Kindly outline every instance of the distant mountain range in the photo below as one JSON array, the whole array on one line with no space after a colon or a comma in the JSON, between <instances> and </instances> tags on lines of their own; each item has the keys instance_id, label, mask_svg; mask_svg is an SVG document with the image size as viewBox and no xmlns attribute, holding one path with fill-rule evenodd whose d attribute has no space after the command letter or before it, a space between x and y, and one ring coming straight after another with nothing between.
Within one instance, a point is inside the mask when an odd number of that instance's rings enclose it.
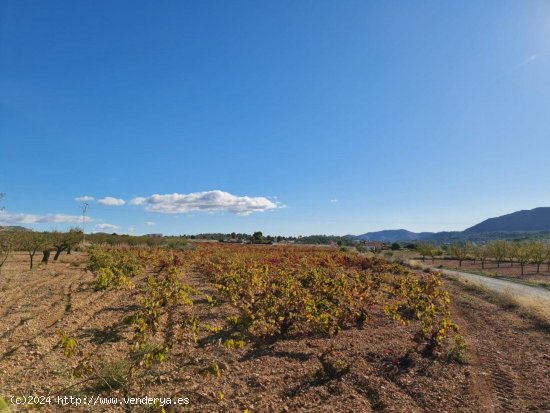
<instances>
[{"instance_id":1,"label":"distant mountain range","mask_svg":"<svg viewBox=\"0 0 550 413\"><path fill-rule=\"evenodd\" d=\"M426 241L430 240L441 241L447 240L489 238L493 235L504 233L514 233L541 232L550 231L550 207L540 207L530 210L523 210L501 216L500 217L490 218L463 231L441 232L425 232L417 233L402 229L371 232L359 235L350 235L347 237L359 240L367 240L385 242L408 241Z\"/></svg>"}]
</instances>

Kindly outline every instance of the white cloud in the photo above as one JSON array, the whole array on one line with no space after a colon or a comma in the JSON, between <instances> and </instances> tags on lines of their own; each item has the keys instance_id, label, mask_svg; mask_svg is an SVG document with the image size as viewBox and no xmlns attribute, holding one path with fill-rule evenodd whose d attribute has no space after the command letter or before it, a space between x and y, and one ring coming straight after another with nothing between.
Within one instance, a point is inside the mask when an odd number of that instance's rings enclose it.
<instances>
[{"instance_id":1,"label":"white cloud","mask_svg":"<svg viewBox=\"0 0 550 413\"><path fill-rule=\"evenodd\" d=\"M157 223L150 221L146 222L146 225L151 226L157 225L155 224Z\"/></svg>"},{"instance_id":2,"label":"white cloud","mask_svg":"<svg viewBox=\"0 0 550 413\"><path fill-rule=\"evenodd\" d=\"M103 224L98 224L95 226L96 230L113 230L118 229L118 226L111 224L105 223L101 223Z\"/></svg>"},{"instance_id":3,"label":"white cloud","mask_svg":"<svg viewBox=\"0 0 550 413\"><path fill-rule=\"evenodd\" d=\"M338 199L332 199L331 198L330 203L337 203L338 201Z\"/></svg>"},{"instance_id":4,"label":"white cloud","mask_svg":"<svg viewBox=\"0 0 550 413\"><path fill-rule=\"evenodd\" d=\"M82 216L77 215L55 214L38 215L34 214L14 213L8 213L4 211L0 211L0 223L5 224L32 224L55 223L82 223ZM85 222L94 221L90 217L85 217Z\"/></svg>"},{"instance_id":5,"label":"white cloud","mask_svg":"<svg viewBox=\"0 0 550 413\"><path fill-rule=\"evenodd\" d=\"M129 226L128 229L128 233L131 234L135 232L135 227L133 226Z\"/></svg>"},{"instance_id":6,"label":"white cloud","mask_svg":"<svg viewBox=\"0 0 550 413\"><path fill-rule=\"evenodd\" d=\"M264 197L237 196L220 190L209 191L184 194L180 194L176 193L163 195L155 194L147 198L139 198L141 203L146 205L145 209L148 211L167 214L185 213L193 211L220 212L228 212L240 215L248 215L254 212L262 212L283 207L283 206Z\"/></svg>"},{"instance_id":7,"label":"white cloud","mask_svg":"<svg viewBox=\"0 0 550 413\"><path fill-rule=\"evenodd\" d=\"M107 197L100 199L96 202L101 205L112 206L120 206L125 205L125 201L122 199L111 197Z\"/></svg>"},{"instance_id":8,"label":"white cloud","mask_svg":"<svg viewBox=\"0 0 550 413\"><path fill-rule=\"evenodd\" d=\"M135 205L142 205L146 202L147 198L143 197L134 197L130 202L130 204Z\"/></svg>"},{"instance_id":9,"label":"white cloud","mask_svg":"<svg viewBox=\"0 0 550 413\"><path fill-rule=\"evenodd\" d=\"M85 195L83 196L82 196L74 198L75 201L81 202L85 202L94 200L95 198L91 196Z\"/></svg>"}]
</instances>

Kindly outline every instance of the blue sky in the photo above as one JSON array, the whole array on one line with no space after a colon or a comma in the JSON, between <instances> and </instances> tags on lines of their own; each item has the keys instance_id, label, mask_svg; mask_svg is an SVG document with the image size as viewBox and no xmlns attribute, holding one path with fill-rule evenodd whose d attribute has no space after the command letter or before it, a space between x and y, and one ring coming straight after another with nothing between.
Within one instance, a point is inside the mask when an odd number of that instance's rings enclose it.
<instances>
[{"instance_id":1,"label":"blue sky","mask_svg":"<svg viewBox=\"0 0 550 413\"><path fill-rule=\"evenodd\" d=\"M254 232L295 235L318 233L343 234L395 228L418 231L463 229L486 218L518 210L550 205L550 3L546 1L415 1L176 1L154 2L126 1L16 1L0 1L0 192L6 192L0 221L46 230L78 225L79 197L91 196L87 230L142 233Z\"/></svg>"}]
</instances>

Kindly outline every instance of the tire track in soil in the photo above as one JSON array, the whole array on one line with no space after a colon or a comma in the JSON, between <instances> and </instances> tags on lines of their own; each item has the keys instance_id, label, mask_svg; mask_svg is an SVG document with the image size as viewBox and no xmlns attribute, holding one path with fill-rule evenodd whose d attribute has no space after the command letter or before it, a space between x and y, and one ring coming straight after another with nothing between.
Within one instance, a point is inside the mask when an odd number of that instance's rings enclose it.
<instances>
[{"instance_id":1,"label":"tire track in soil","mask_svg":"<svg viewBox=\"0 0 550 413\"><path fill-rule=\"evenodd\" d=\"M532 399L534 388L527 381L533 380L533 372L530 366L522 360L518 360L517 355L528 351L537 351L530 348L537 346L529 341L522 341L520 327L525 329L525 324L530 322L520 319L517 315L510 313L484 301L486 308L474 310L468 302L470 298L480 299L465 292L461 292L453 298L453 317L460 326L469 348L468 353L469 362L472 366L473 392L478 396L480 407L480 412L495 413L506 412L514 413L518 412L539 411L541 400ZM500 318L494 318L497 313ZM518 326L518 322L524 325Z\"/></svg>"},{"instance_id":2,"label":"tire track in soil","mask_svg":"<svg viewBox=\"0 0 550 413\"><path fill-rule=\"evenodd\" d=\"M514 377L501 366L501 361L492 350L496 343L492 340L489 341L483 338L474 340L468 337L479 321L480 317L474 317L470 314L463 314L464 322L459 317L455 317L463 328L463 330L471 347L470 352L470 363L480 371L475 371L473 376L474 382L475 392L480 398L480 408L487 412L493 412L495 413L506 412L514 413L522 411L516 409L513 400L517 400L517 396L514 391L515 388Z\"/></svg>"},{"instance_id":3,"label":"tire track in soil","mask_svg":"<svg viewBox=\"0 0 550 413\"><path fill-rule=\"evenodd\" d=\"M496 358L492 357L489 354L485 353L479 356L481 369L490 371L488 378L489 378L493 391L492 394L493 400L497 407L496 411L509 412L519 412L523 410L517 410L516 401L521 405L521 399L515 392L515 380L511 372L501 366L501 361Z\"/></svg>"}]
</instances>

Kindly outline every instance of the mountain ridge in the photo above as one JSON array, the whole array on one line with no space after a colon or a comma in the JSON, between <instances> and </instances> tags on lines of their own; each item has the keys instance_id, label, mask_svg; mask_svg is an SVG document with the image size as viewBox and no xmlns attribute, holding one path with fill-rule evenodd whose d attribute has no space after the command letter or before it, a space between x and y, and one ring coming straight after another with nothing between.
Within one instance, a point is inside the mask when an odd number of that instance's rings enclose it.
<instances>
[{"instance_id":1,"label":"mountain ridge","mask_svg":"<svg viewBox=\"0 0 550 413\"><path fill-rule=\"evenodd\" d=\"M417 233L403 229L397 229L369 232L362 234L349 236L350 238L358 240L365 240L385 242L437 240L466 238L478 234L501 233L528 232L535 232L550 231L550 207L539 207L529 210L522 210L496 217L489 218L462 231L421 232Z\"/></svg>"}]
</instances>

